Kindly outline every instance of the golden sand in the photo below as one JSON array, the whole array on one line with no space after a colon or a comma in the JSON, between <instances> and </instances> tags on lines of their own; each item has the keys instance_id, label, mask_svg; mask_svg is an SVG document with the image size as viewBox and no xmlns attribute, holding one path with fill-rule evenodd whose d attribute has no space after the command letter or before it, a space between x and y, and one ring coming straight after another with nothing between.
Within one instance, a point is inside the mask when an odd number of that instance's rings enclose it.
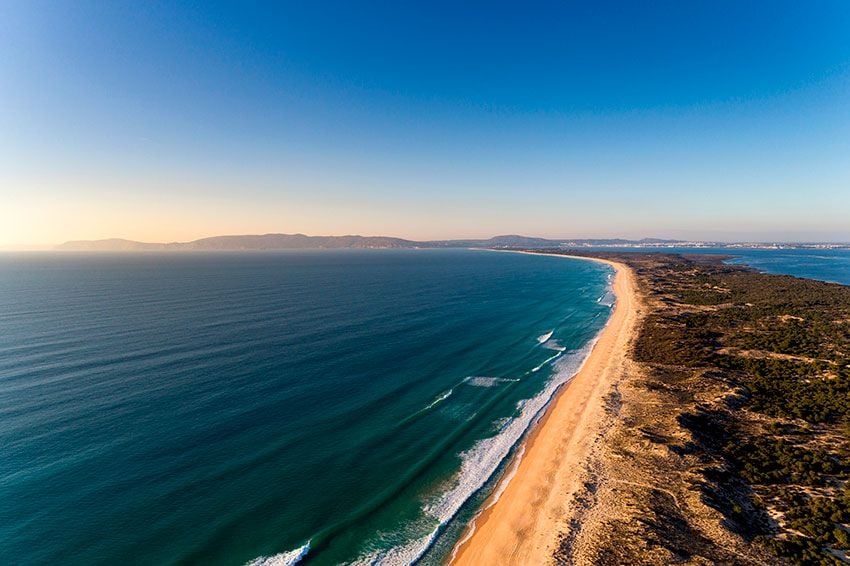
<instances>
[{"instance_id":1,"label":"golden sand","mask_svg":"<svg viewBox=\"0 0 850 566\"><path fill-rule=\"evenodd\" d=\"M468 534L455 550L453 565L534 565L550 563L557 546L559 533L567 531L573 497L582 487L582 467L596 438L605 413L605 397L624 372L627 365L627 349L636 329L639 303L633 273L624 264L595 259L611 265L616 270L613 285L616 301L610 319L580 371L561 391L527 441L524 453L513 475L498 500L477 517Z\"/></svg>"}]
</instances>

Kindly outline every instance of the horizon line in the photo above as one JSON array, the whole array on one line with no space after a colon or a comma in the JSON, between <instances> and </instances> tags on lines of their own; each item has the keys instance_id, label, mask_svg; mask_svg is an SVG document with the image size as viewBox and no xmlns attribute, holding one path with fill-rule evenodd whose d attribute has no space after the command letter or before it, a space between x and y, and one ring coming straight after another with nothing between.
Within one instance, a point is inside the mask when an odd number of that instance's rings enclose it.
<instances>
[{"instance_id":1,"label":"horizon line","mask_svg":"<svg viewBox=\"0 0 850 566\"><path fill-rule=\"evenodd\" d=\"M56 251L61 246L73 243L100 243L112 241L148 245L183 245L205 240L219 238L282 236L314 238L382 238L398 240L413 243L483 241L507 237L542 240L565 243L594 241L617 240L630 243L644 243L654 241L665 243L713 244L732 245L850 245L850 240L778 239L726 239L704 238L666 238L651 236L636 238L620 236L582 236L560 237L535 236L516 233L501 233L488 237L457 237L422 239L415 239L383 234L367 235L352 233L335 235L331 234L312 235L301 232L267 232L261 233L221 234L186 240L156 241L137 240L123 237L114 237L83 239L69 239L59 243L19 243L15 244L0 242L0 251Z\"/></svg>"}]
</instances>

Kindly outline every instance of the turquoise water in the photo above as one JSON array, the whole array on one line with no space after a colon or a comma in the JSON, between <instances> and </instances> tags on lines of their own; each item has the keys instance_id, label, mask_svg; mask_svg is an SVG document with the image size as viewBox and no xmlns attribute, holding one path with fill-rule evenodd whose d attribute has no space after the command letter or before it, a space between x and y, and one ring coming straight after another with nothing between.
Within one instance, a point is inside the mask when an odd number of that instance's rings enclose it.
<instances>
[{"instance_id":1,"label":"turquoise water","mask_svg":"<svg viewBox=\"0 0 850 566\"><path fill-rule=\"evenodd\" d=\"M9 254L0 256L0 552L4 564L199 564L292 563L331 564L361 560L388 564L407 563L421 555L427 564L443 557L493 480L494 475L558 386L572 375L610 312L609 268L587 261L515 254L461 251L379 251L159 255Z\"/></svg>"}]
</instances>

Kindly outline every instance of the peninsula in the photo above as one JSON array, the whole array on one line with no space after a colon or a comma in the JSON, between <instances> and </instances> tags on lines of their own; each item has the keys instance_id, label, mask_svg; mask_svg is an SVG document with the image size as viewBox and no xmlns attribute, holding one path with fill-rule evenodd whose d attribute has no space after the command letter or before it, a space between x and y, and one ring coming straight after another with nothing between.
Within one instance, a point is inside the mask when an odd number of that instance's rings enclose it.
<instances>
[{"instance_id":1,"label":"peninsula","mask_svg":"<svg viewBox=\"0 0 850 566\"><path fill-rule=\"evenodd\" d=\"M780 275L770 275L723 263L717 256L574 252L617 265L617 306L609 324L585 366L562 393L527 445L526 451L503 495L478 517L471 532L454 552L456 564L656 564L685 563L838 565L848 561L850 503L850 287Z\"/></svg>"}]
</instances>

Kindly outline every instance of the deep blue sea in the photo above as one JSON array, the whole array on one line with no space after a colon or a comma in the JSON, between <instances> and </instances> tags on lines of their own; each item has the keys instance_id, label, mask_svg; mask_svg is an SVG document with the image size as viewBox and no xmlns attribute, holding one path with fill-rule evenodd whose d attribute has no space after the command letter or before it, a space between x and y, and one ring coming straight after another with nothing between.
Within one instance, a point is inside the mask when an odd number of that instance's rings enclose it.
<instances>
[{"instance_id":1,"label":"deep blue sea","mask_svg":"<svg viewBox=\"0 0 850 566\"><path fill-rule=\"evenodd\" d=\"M288 564L300 559L311 564L436 562L445 556L514 448L555 391L574 372L610 313L609 268L587 261L516 254L454 250L271 252L267 253L90 254L14 253L0 255L0 558L3 564Z\"/></svg>"}]
</instances>

